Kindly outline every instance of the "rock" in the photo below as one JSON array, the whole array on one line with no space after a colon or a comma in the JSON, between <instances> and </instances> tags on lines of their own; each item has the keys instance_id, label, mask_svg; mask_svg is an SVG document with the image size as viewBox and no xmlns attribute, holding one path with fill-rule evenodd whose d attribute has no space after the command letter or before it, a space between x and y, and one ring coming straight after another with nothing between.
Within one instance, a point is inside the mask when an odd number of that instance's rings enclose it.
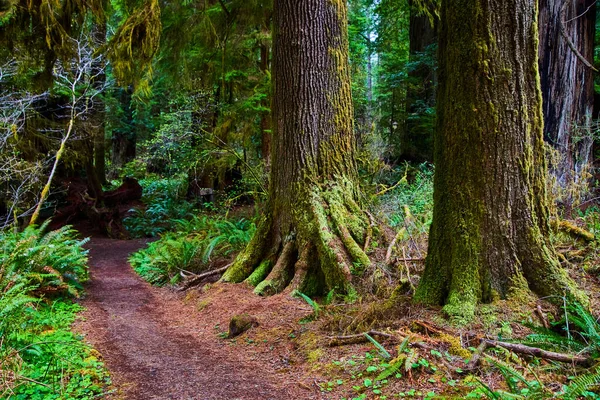
<instances>
[{"instance_id":1,"label":"rock","mask_svg":"<svg viewBox=\"0 0 600 400\"><path fill-rule=\"evenodd\" d=\"M258 326L258 322L255 317L251 316L246 313L238 314L233 316L230 321L229 326L228 338L232 338L237 336L255 326Z\"/></svg>"}]
</instances>

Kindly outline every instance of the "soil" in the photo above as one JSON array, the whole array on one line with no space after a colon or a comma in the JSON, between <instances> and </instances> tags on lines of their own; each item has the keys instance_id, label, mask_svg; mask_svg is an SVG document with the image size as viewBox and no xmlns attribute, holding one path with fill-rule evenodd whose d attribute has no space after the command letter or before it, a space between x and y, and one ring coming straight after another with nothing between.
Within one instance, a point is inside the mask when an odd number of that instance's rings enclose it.
<instances>
[{"instance_id":1,"label":"soil","mask_svg":"<svg viewBox=\"0 0 600 400\"><path fill-rule=\"evenodd\" d=\"M293 322L311 313L306 305L285 295L262 298L251 294L251 290L243 285L214 285L203 292L209 292L209 298L201 291L190 291L184 295L169 289L152 287L136 275L127 262L129 254L146 244L143 240L124 241L98 238L89 242L91 280L87 288L87 297L81 301L86 310L74 329L84 334L88 342L100 352L112 378L114 387L107 398L120 399L302 399L322 398L316 386L302 381L303 373L290 369L294 351L293 344L280 338L297 329L298 324ZM227 340L222 338L232 314L247 312L258 320L259 326L235 339Z\"/></svg>"}]
</instances>

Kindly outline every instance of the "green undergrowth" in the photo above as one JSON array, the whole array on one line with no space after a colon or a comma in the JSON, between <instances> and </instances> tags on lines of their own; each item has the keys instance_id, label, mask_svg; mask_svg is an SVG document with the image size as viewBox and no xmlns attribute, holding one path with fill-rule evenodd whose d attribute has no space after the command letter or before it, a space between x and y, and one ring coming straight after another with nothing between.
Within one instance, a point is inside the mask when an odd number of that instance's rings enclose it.
<instances>
[{"instance_id":1,"label":"green undergrowth","mask_svg":"<svg viewBox=\"0 0 600 400\"><path fill-rule=\"evenodd\" d=\"M82 247L86 240L77 239L77 232L68 226L55 231L46 232L47 225L27 227L23 232L7 231L0 233L0 398L17 399L90 399L99 397L108 383L108 375L95 351L82 342L81 338L71 332L70 327L82 307L71 300L82 292L82 283L88 279L87 262L87 251Z\"/></svg>"},{"instance_id":2,"label":"green undergrowth","mask_svg":"<svg viewBox=\"0 0 600 400\"><path fill-rule=\"evenodd\" d=\"M402 331L406 335L398 346L387 341L381 343L367 335L368 343L318 365L312 364L314 369L320 369L326 379L319 384L320 390L337 398L350 400L406 398L425 399L535 399L539 400L552 399L572 400L579 399L600 399L600 322L589 310L577 303L565 302L562 308L555 315L547 314L549 321L546 328L529 322L509 323L519 330L529 329L531 333L511 340L505 337L514 335L505 328L497 333L497 340L516 343L566 354L572 354L589 359L589 364L578 366L515 353L500 347L490 347L482 353L474 369L468 370L468 361L480 351L474 347L462 348L464 337L454 336L434 326L430 331L424 331L417 325ZM324 356L323 351L307 349L307 354L317 360ZM477 346L478 340L473 340L470 345ZM452 346L455 342L459 351ZM365 353L365 347L372 347Z\"/></svg>"},{"instance_id":3,"label":"green undergrowth","mask_svg":"<svg viewBox=\"0 0 600 400\"><path fill-rule=\"evenodd\" d=\"M149 176L138 181L143 189L142 201L145 205L145 208L135 208L131 210L127 218L124 219L124 223L127 230L133 237L154 237L177 228L175 221L192 217L196 207L191 203L184 199L187 188L186 175L179 175L171 178L161 178L154 176Z\"/></svg>"},{"instance_id":4,"label":"green undergrowth","mask_svg":"<svg viewBox=\"0 0 600 400\"><path fill-rule=\"evenodd\" d=\"M427 234L433 215L433 180L434 168L429 164L422 164L418 166L411 166L407 165L401 168L397 168L392 171L382 180L386 183L380 191L379 199L381 212L386 218L386 222L393 228L398 228L407 224L407 220L410 220L407 228L409 231L413 230L418 234Z\"/></svg>"},{"instance_id":5,"label":"green undergrowth","mask_svg":"<svg viewBox=\"0 0 600 400\"><path fill-rule=\"evenodd\" d=\"M163 234L158 241L151 243L145 248L133 254L129 260L137 273L148 282L160 286L167 284L177 284L181 279L183 274L198 273L211 269L214 260L230 256L244 247L251 239L256 229L255 223L245 219L229 220L219 216L208 216L204 215L186 220L175 220L175 231Z\"/></svg>"}]
</instances>

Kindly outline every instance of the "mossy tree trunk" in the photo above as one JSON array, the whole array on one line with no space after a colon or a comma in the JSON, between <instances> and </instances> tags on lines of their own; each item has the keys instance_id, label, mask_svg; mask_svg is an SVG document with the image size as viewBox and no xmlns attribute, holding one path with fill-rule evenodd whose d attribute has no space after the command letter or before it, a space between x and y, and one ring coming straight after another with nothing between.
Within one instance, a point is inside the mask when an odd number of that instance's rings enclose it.
<instances>
[{"instance_id":1,"label":"mossy tree trunk","mask_svg":"<svg viewBox=\"0 0 600 400\"><path fill-rule=\"evenodd\" d=\"M288 288L311 295L335 288L338 293L351 291L351 278L354 268L370 263L361 245L369 228L368 220L359 205L359 194L353 130L353 112L348 61L347 12L346 1L318 0L276 0L274 6L273 90L274 132L271 151L271 174L269 196L264 216L253 239L223 276L223 281L234 282L246 281L255 286L258 294L273 294Z\"/></svg>"},{"instance_id":2,"label":"mossy tree trunk","mask_svg":"<svg viewBox=\"0 0 600 400\"><path fill-rule=\"evenodd\" d=\"M567 187L573 183L586 181L585 172L590 173L593 139L591 125L594 100L594 81L593 70L582 61L570 47L569 40L583 58L593 64L596 15L595 0L540 0L540 34L539 59L544 113L544 134L547 141L560 152L561 160L551 170L561 187ZM572 201L568 195L565 206L570 207Z\"/></svg>"},{"instance_id":3,"label":"mossy tree trunk","mask_svg":"<svg viewBox=\"0 0 600 400\"><path fill-rule=\"evenodd\" d=\"M542 296L570 294L577 295L574 285L561 268L549 239L547 196L545 188L546 170L544 156L542 102L538 71L537 0L457 0L442 2L439 56L438 118L435 147L434 213L425 270L414 299L421 303L445 305L445 310L450 316L472 317L477 303L507 297L516 290L530 289Z\"/></svg>"}]
</instances>

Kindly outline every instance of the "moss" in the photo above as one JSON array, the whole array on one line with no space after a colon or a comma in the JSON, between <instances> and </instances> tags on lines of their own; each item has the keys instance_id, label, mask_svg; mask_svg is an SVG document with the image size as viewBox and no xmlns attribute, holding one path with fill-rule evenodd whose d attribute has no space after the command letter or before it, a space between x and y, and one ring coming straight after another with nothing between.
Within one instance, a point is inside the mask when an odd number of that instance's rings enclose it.
<instances>
[{"instance_id":1,"label":"moss","mask_svg":"<svg viewBox=\"0 0 600 400\"><path fill-rule=\"evenodd\" d=\"M205 299L197 302L196 307L197 311L200 312L202 311L211 304L211 301L209 299Z\"/></svg>"},{"instance_id":2,"label":"moss","mask_svg":"<svg viewBox=\"0 0 600 400\"><path fill-rule=\"evenodd\" d=\"M464 359L469 359L472 355L472 353L466 349L462 347L461 343L459 338L445 333L442 333L437 337L441 340L449 344L450 346L448 350L450 354L458 356Z\"/></svg>"},{"instance_id":3,"label":"moss","mask_svg":"<svg viewBox=\"0 0 600 400\"><path fill-rule=\"evenodd\" d=\"M256 286L267 277L272 267L272 261L268 260L263 260L260 264L251 274L248 278L246 278L245 282L252 286Z\"/></svg>"},{"instance_id":4,"label":"moss","mask_svg":"<svg viewBox=\"0 0 600 400\"><path fill-rule=\"evenodd\" d=\"M235 315L230 319L229 327L228 338L232 338L238 336L253 327L258 325L258 321L253 317L246 313Z\"/></svg>"},{"instance_id":5,"label":"moss","mask_svg":"<svg viewBox=\"0 0 600 400\"><path fill-rule=\"evenodd\" d=\"M235 261L231 267L227 269L221 278L221 281L228 282L238 283L243 281L252 274L256 265L259 265L264 252L264 247L266 243L266 238L271 228L271 218L264 218L259 224L258 228L253 237L245 249L237 256Z\"/></svg>"},{"instance_id":6,"label":"moss","mask_svg":"<svg viewBox=\"0 0 600 400\"><path fill-rule=\"evenodd\" d=\"M307 362L310 364L314 364L318 362L320 360L324 353L322 349L318 348L315 349L307 352Z\"/></svg>"}]
</instances>

